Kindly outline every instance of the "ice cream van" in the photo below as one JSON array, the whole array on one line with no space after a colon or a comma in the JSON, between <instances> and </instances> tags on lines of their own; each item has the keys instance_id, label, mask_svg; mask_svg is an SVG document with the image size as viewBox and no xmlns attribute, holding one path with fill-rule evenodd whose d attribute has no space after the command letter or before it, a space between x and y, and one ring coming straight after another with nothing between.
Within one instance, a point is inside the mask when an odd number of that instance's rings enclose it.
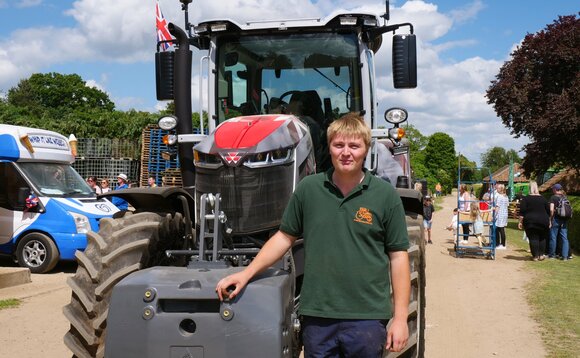
<instances>
[{"instance_id":1,"label":"ice cream van","mask_svg":"<svg viewBox=\"0 0 580 358\"><path fill-rule=\"evenodd\" d=\"M74 260L76 250L84 250L87 242L86 233L91 230L98 231L99 219L110 217L119 210L107 199L97 198L96 194L72 167L76 152L76 140L71 134L72 143L64 136L54 132L40 129L0 124L0 253L12 255L20 266L29 268L33 273L44 273L52 270L59 260Z\"/></svg>"}]
</instances>

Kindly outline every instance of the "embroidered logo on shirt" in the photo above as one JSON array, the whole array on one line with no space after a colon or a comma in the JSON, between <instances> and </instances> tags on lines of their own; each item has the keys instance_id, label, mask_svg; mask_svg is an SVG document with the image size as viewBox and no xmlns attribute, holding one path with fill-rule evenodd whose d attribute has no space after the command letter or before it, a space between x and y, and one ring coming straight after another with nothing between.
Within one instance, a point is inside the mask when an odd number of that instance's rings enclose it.
<instances>
[{"instance_id":1,"label":"embroidered logo on shirt","mask_svg":"<svg viewBox=\"0 0 580 358\"><path fill-rule=\"evenodd\" d=\"M354 221L362 223L371 225L373 220L372 213L367 208L361 207L357 212L355 215Z\"/></svg>"}]
</instances>

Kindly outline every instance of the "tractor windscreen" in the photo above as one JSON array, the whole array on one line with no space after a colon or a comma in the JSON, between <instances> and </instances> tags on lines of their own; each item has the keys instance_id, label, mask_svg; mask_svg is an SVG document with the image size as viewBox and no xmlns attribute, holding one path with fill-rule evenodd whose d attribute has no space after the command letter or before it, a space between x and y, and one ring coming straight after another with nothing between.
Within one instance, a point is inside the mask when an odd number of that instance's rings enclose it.
<instances>
[{"instance_id":1,"label":"tractor windscreen","mask_svg":"<svg viewBox=\"0 0 580 358\"><path fill-rule=\"evenodd\" d=\"M361 86L357 40L354 34L316 33L260 36L223 37L219 39L217 59L217 101L216 105L219 123L235 116L275 113L290 113L300 116L308 116L322 126L345 113L362 110Z\"/></svg>"}]
</instances>

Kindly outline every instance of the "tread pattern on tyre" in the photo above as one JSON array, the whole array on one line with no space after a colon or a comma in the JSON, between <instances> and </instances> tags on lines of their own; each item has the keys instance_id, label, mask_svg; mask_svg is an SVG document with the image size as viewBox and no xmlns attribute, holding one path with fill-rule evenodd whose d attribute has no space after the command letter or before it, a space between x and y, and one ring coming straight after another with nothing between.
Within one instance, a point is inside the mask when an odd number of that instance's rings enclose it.
<instances>
[{"instance_id":1,"label":"tread pattern on tyre","mask_svg":"<svg viewBox=\"0 0 580 358\"><path fill-rule=\"evenodd\" d=\"M411 295L408 309L409 311L408 323L409 329L409 338L407 346L402 352L385 352L384 357L389 358L401 357L410 358L422 358L424 355L424 348L425 339L424 335L425 321L425 250L424 230L422 223L422 217L406 212L406 221L410 244L408 251L410 264L411 282Z\"/></svg>"},{"instance_id":2,"label":"tread pattern on tyre","mask_svg":"<svg viewBox=\"0 0 580 358\"><path fill-rule=\"evenodd\" d=\"M99 233L91 232L87 234L87 246L84 252L77 251L76 256L78 264L77 273L66 281L72 290L71 303L63 308L63 313L70 323L70 329L64 337L64 343L73 353L75 357L100 358L104 357L104 345L106 334L106 319L112 292L115 284L134 271L163 263L165 248L175 248L175 242L182 241L183 235L179 228L183 227L181 214L161 216L155 213L145 212L136 214L126 213L123 217L114 219L110 218L101 219Z\"/></svg>"}]
</instances>

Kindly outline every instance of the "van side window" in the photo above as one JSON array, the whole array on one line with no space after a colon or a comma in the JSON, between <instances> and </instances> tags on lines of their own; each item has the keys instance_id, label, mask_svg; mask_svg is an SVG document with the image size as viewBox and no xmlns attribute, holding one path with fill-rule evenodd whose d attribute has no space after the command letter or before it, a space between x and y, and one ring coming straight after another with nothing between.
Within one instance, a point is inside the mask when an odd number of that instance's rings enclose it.
<instances>
[{"instance_id":1,"label":"van side window","mask_svg":"<svg viewBox=\"0 0 580 358\"><path fill-rule=\"evenodd\" d=\"M0 207L2 207L11 210L22 210L24 209L22 205L18 205L18 196L19 188L25 187L29 189L29 186L21 175L16 169L12 163L6 162L0 162Z\"/></svg>"}]
</instances>

